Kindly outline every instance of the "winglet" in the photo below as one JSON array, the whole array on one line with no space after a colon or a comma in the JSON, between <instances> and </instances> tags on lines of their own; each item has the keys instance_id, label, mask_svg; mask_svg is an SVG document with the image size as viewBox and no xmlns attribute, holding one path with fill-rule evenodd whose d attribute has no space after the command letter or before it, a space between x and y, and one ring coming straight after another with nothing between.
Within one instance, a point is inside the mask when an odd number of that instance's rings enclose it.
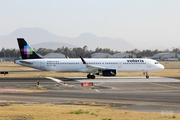
<instances>
[{"instance_id":1,"label":"winglet","mask_svg":"<svg viewBox=\"0 0 180 120\"><path fill-rule=\"evenodd\" d=\"M82 56L80 56L81 60L82 60L83 64L87 64L86 63Z\"/></svg>"}]
</instances>

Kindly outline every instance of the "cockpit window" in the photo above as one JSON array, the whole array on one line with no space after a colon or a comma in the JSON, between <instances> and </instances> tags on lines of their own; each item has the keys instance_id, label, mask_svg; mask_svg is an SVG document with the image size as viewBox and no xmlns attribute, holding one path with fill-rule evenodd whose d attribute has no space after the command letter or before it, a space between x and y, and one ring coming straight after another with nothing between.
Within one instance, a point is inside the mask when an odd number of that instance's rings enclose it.
<instances>
[{"instance_id":1,"label":"cockpit window","mask_svg":"<svg viewBox=\"0 0 180 120\"><path fill-rule=\"evenodd\" d=\"M160 64L157 62L155 62L155 64Z\"/></svg>"}]
</instances>

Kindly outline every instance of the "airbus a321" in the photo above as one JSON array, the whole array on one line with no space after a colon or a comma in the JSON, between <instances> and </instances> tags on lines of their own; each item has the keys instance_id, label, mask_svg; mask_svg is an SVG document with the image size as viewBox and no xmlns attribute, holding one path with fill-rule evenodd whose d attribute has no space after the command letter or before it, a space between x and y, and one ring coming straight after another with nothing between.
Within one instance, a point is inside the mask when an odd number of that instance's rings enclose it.
<instances>
[{"instance_id":1,"label":"airbus a321","mask_svg":"<svg viewBox=\"0 0 180 120\"><path fill-rule=\"evenodd\" d=\"M87 76L88 79L95 79L95 75L106 76L116 76L118 71L119 72L141 72L145 73L147 80L149 77L148 72L160 71L160 70L164 69L164 66L157 61L152 59L142 58L102 58L104 59L99 58L95 59L96 58L84 58L80 56L80 58L68 58L70 59L62 58L54 58L56 59L48 58L43 58L38 55L28 44L23 38L17 38L18 43L22 59L18 60L15 60L15 63L21 65L30 67L45 71L64 72L81 72L88 73Z\"/></svg>"}]
</instances>

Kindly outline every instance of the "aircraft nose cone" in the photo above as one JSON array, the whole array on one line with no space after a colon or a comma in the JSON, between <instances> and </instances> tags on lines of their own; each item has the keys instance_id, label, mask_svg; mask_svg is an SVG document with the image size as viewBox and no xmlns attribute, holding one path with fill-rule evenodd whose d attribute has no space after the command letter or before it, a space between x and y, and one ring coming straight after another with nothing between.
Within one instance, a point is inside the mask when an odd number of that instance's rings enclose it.
<instances>
[{"instance_id":1,"label":"aircraft nose cone","mask_svg":"<svg viewBox=\"0 0 180 120\"><path fill-rule=\"evenodd\" d=\"M164 67L161 63L160 65L160 69L164 69Z\"/></svg>"}]
</instances>

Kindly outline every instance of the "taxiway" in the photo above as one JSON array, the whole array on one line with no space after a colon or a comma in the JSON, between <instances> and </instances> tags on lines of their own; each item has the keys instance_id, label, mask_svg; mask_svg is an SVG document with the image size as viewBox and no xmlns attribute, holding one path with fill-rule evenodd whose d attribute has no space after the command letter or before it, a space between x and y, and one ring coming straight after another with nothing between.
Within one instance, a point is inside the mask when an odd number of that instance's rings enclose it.
<instances>
[{"instance_id":1,"label":"taxiway","mask_svg":"<svg viewBox=\"0 0 180 120\"><path fill-rule=\"evenodd\" d=\"M0 100L5 100L25 102L38 102L47 103L68 104L72 104L85 101L94 102L99 105L102 104L107 104L117 109L129 110L148 111L159 112L166 111L170 111L174 113L180 113L180 78L151 77L150 79L146 79L143 77L124 77L108 78L104 78L100 77L94 80L78 77L71 78L57 78L67 83L65 85L61 85L49 79L45 78L0 78ZM93 82L95 86L89 87L81 87L81 82ZM36 86L37 81L41 84Z\"/></svg>"}]
</instances>

